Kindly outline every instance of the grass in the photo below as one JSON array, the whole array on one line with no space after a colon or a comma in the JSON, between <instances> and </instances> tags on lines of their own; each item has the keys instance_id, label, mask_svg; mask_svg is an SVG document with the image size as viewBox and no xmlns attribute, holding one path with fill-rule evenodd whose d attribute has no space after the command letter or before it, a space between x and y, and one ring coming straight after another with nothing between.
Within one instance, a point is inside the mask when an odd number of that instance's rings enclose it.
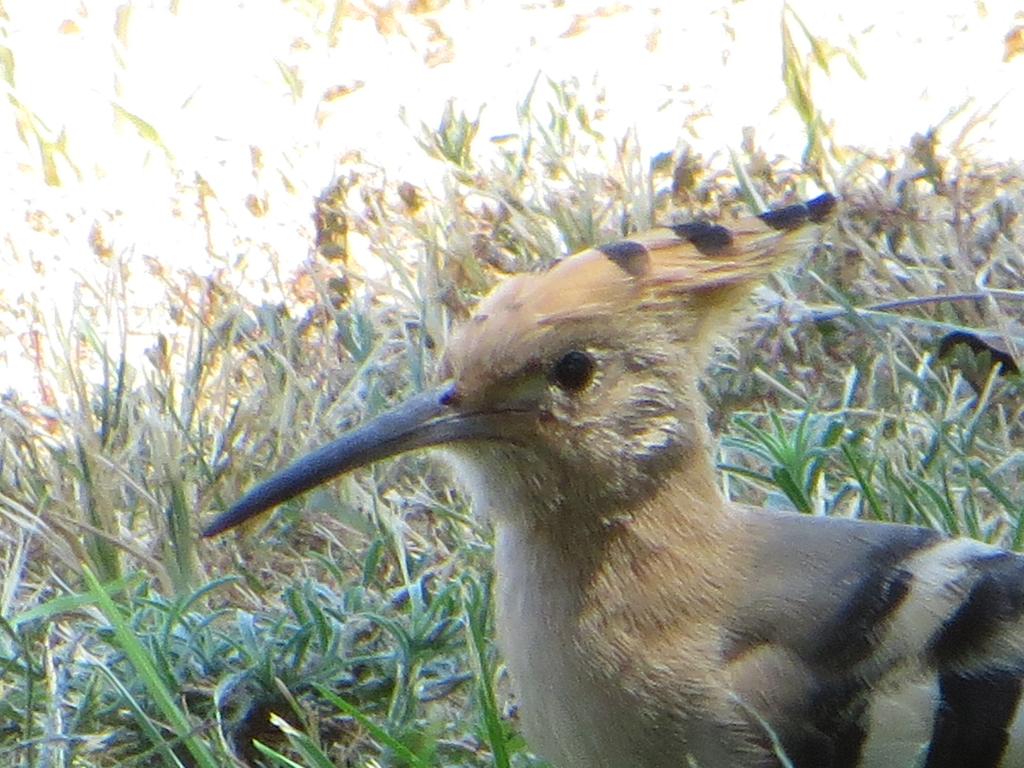
<instances>
[{"instance_id":1,"label":"grass","mask_svg":"<svg viewBox=\"0 0 1024 768\"><path fill-rule=\"evenodd\" d=\"M261 476L425 384L450 328L503 273L525 270L587 245L675 216L729 216L753 199L779 203L804 195L810 178L843 196L843 213L821 248L763 289L746 333L721 349L705 386L722 440L723 482L735 500L802 511L922 524L1018 549L1023 546L1024 464L1020 381L967 354L938 359L938 340L948 332L999 332L1017 350L1024 180L1020 168L976 163L966 143L942 144L933 131L892 156L872 157L832 145L813 101L810 67L787 32L787 79L808 128L808 145L802 166L769 159L751 136L734 155L732 170L716 170L682 144L644 164L633 137L604 137L598 116L577 100L572 84L540 80L520 109L520 131L498 143L495 161L480 151L475 119L449 104L438 125L421 128L421 147L445 169L447 194L438 200L417 188L346 172L319 200L321 253L281 305L253 304L227 278L204 283L170 271L161 275L179 343L156 338L144 369L129 363L125 336L104 332L126 309L117 299L77 319L71 334L45 329L57 354L42 373L60 387L66 407L38 410L11 394L0 403L0 617L0 749L9 765L539 766L516 733L515 704L492 638L488 536L446 474L420 455L385 463L286 504L253 536L197 543L198 519L222 508ZM375 282L345 266L347 237L364 237L391 269L390 283ZM969 300L919 301L946 293L975 296Z\"/></svg>"}]
</instances>

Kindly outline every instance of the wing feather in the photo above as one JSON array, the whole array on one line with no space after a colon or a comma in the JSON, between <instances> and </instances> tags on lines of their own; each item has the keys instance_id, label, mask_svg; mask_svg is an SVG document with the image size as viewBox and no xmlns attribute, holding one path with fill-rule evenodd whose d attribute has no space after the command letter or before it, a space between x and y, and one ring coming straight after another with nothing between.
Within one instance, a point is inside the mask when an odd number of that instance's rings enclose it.
<instances>
[{"instance_id":1,"label":"wing feather","mask_svg":"<svg viewBox=\"0 0 1024 768\"><path fill-rule=\"evenodd\" d=\"M737 696L768 713L795 765L882 767L917 763L929 768L957 765L998 766L1012 745L1010 736L1020 730L1021 683L1024 672L1024 558L971 540L946 539L929 530L907 526L876 524L870 526L845 519L750 513L748 524L759 543L733 618L726 625L723 652ZM800 552L792 552L792 541L800 541ZM924 762L911 762L920 752Z\"/></svg>"}]
</instances>

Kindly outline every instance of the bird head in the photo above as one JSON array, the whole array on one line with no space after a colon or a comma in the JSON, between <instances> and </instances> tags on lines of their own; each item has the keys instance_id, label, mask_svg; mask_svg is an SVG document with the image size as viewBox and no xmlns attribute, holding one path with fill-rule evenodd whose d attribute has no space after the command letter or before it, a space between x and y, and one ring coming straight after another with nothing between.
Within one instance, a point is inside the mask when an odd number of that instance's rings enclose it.
<instances>
[{"instance_id":1,"label":"bird head","mask_svg":"<svg viewBox=\"0 0 1024 768\"><path fill-rule=\"evenodd\" d=\"M605 520L608 514L653 493L672 470L708 452L707 426L697 381L713 343L750 290L782 260L802 251L834 206L834 197L827 196L739 221L728 227L696 223L661 228L568 257L544 272L511 277L483 300L472 318L454 334L440 364L439 384L308 455L260 484L210 524L203 534L214 535L353 468L416 448L443 446L480 508L499 515L585 517L571 524Z\"/></svg>"}]
</instances>

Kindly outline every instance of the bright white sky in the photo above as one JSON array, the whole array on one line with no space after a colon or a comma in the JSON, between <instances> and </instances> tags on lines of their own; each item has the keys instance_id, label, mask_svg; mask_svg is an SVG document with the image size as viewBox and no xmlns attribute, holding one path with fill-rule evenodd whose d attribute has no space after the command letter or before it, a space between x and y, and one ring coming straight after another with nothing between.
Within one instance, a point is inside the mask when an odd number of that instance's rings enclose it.
<instances>
[{"instance_id":1,"label":"bright white sky","mask_svg":"<svg viewBox=\"0 0 1024 768\"><path fill-rule=\"evenodd\" d=\"M285 265L296 265L310 254L312 200L332 179L337 158L354 149L396 178L430 188L436 177L412 138L420 121L435 125L449 96L470 116L484 105L481 138L515 130L514 111L539 72L556 80L576 76L585 94L604 90L608 136L635 129L644 148L652 153L677 147L688 112L707 110L690 142L705 155L725 159L746 126L756 126L759 144L770 153L799 158L804 134L792 109L782 107L780 2L587 2L472 0L416 3L438 9L412 16L397 2L391 15L363 0L349 1L336 46L327 37L335 0L121 0L9 0L0 5L0 49L10 49L15 80L0 108L0 202L7 211L0 260L0 391L15 386L32 401L31 371L22 352L28 327L50 332L72 320L72 308L89 290L108 291L109 267L89 250L88 233L97 221L131 277L128 287L135 302L145 304L150 279L144 261L203 273L229 265L241 279L266 276L273 250ZM1022 159L1024 55L1004 61L1006 35L1024 21L1018 2L863 0L853 3L793 0L788 4L816 36L853 52L867 75L862 80L840 59L833 60L831 78L817 78L815 98L842 144L877 149L900 147L967 103L967 111L942 136L950 141L968 117L997 108L973 136L974 151L999 160ZM37 148L19 138L19 105L36 117L46 138L65 133L70 164L59 163L60 186L46 185ZM199 174L213 189L213 263L191 188ZM166 320L166 310L151 308L131 320L139 352ZM155 129L169 154L140 134L115 108L140 117ZM257 219L245 208L245 196L253 192L266 194L269 211ZM428 67L423 62L446 49L435 37L438 30L452 39L450 60ZM293 68L304 87L298 97L287 84L281 68ZM254 175L250 147L261 148L266 171ZM350 94L328 101L322 97L330 88L360 86ZM42 308L39 318L14 316L31 305Z\"/></svg>"}]
</instances>

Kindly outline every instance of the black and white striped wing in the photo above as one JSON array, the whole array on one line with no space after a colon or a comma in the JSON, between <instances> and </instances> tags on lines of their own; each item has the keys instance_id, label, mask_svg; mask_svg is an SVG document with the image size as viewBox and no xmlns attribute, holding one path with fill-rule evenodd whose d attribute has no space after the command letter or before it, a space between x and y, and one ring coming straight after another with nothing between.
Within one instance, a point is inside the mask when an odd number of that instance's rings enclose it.
<instances>
[{"instance_id":1,"label":"black and white striped wing","mask_svg":"<svg viewBox=\"0 0 1024 768\"><path fill-rule=\"evenodd\" d=\"M745 580L745 593L726 634L724 653L736 696L755 722L768 724L796 768L1009 767L1024 768L1024 709L1020 708L1024 662L1024 557L966 539L946 539L927 529L760 512L750 514L751 535L759 542L753 566Z\"/></svg>"}]
</instances>

